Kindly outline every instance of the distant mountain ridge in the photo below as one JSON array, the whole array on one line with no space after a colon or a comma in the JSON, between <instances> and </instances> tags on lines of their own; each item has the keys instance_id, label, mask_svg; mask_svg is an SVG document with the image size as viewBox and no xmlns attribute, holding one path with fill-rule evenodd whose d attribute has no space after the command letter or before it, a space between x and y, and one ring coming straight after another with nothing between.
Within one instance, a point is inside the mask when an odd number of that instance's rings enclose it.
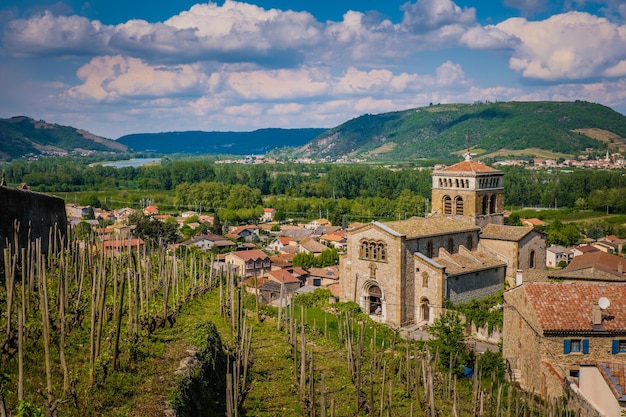
<instances>
[{"instance_id":1,"label":"distant mountain ridge","mask_svg":"<svg viewBox=\"0 0 626 417\"><path fill-rule=\"evenodd\" d=\"M127 146L73 127L48 123L42 120L38 121L25 116L18 116L7 119L0 119L0 159L10 159L19 158L31 154L35 155L48 154L62 154L74 152L97 151L104 151L123 152L127 150Z\"/></svg>"},{"instance_id":2,"label":"distant mountain ridge","mask_svg":"<svg viewBox=\"0 0 626 417\"><path fill-rule=\"evenodd\" d=\"M284 153L291 157L359 158L374 161L407 161L422 158L449 158L452 154L465 152L469 146L472 153L483 157L512 154L534 155L545 153L572 155L583 153L584 149L626 151L626 117L605 106L576 100L576 102L507 102L464 104L446 104L375 115L368 114L355 118L325 132L310 143Z\"/></svg>"},{"instance_id":3,"label":"distant mountain ridge","mask_svg":"<svg viewBox=\"0 0 626 417\"><path fill-rule=\"evenodd\" d=\"M191 131L132 134L120 137L117 141L137 151L150 151L160 153L224 154L244 155L263 154L276 148L289 147L297 147L309 142L327 130L322 128L309 128L291 129L269 128L246 132L219 132Z\"/></svg>"}]
</instances>

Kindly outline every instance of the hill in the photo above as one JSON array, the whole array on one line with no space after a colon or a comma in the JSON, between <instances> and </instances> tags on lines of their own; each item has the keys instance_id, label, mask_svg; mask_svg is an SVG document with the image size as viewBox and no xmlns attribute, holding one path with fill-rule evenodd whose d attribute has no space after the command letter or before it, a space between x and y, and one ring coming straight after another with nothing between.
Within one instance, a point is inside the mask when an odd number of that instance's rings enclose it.
<instances>
[{"instance_id":1,"label":"hill","mask_svg":"<svg viewBox=\"0 0 626 417\"><path fill-rule=\"evenodd\" d=\"M600 104L577 101L573 102L508 102L436 105L408 110L375 115L367 114L351 120L325 132L310 143L284 153L294 157L330 158L334 159L344 157L383 161L404 161L422 158L449 158L451 154L464 152L470 146L475 154L480 157L512 155L524 151L527 156L537 156L548 153L565 157L582 153L589 148L599 151L613 150L618 151L626 149L626 117Z\"/></svg>"},{"instance_id":2,"label":"hill","mask_svg":"<svg viewBox=\"0 0 626 417\"><path fill-rule=\"evenodd\" d=\"M44 154L64 154L73 152L102 151L122 152L127 150L126 146L111 140L94 135L86 131L71 127L48 123L44 121L37 121L25 116L18 116L7 119L0 119L0 159L12 159L31 154L37 155Z\"/></svg>"},{"instance_id":3,"label":"hill","mask_svg":"<svg viewBox=\"0 0 626 417\"><path fill-rule=\"evenodd\" d=\"M270 150L283 147L295 147L303 145L323 133L327 129L315 128L291 129L270 128L257 130L250 132L215 132L193 131L133 134L120 137L117 141L138 151L148 151L161 153L228 154L242 155L259 154L264 154Z\"/></svg>"}]
</instances>

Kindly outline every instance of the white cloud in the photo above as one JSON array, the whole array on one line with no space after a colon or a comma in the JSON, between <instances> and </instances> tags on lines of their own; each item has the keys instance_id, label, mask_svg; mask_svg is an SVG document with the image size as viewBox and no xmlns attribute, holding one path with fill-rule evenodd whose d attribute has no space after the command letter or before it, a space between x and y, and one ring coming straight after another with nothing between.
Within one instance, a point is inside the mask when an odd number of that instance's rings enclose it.
<instances>
[{"instance_id":1,"label":"white cloud","mask_svg":"<svg viewBox=\"0 0 626 417\"><path fill-rule=\"evenodd\" d=\"M522 18L512 18L498 24L497 28L518 38L521 42L515 49L509 62L512 69L521 72L523 76L547 80L570 79L582 79L601 75L605 73L605 69L612 67L626 56L626 26L619 26L603 18L580 12L570 12L565 14L556 15L542 21L532 22Z\"/></svg>"},{"instance_id":2,"label":"white cloud","mask_svg":"<svg viewBox=\"0 0 626 417\"><path fill-rule=\"evenodd\" d=\"M119 56L104 56L93 59L77 71L77 75L84 83L69 90L68 95L73 98L84 100L105 101L116 101L124 98L141 97L157 97L162 96L188 94L192 93L197 94L206 80L205 75L199 70L198 65L151 66L138 59Z\"/></svg>"},{"instance_id":3,"label":"white cloud","mask_svg":"<svg viewBox=\"0 0 626 417\"><path fill-rule=\"evenodd\" d=\"M404 12L403 26L414 32L420 33L433 30L448 25L459 25L463 26L473 24L476 18L475 13L475 8L461 8L452 1L448 0L418 0L414 3L407 3L401 7Z\"/></svg>"},{"instance_id":4,"label":"white cloud","mask_svg":"<svg viewBox=\"0 0 626 417\"><path fill-rule=\"evenodd\" d=\"M326 92L329 86L328 81L329 73L322 68L300 68L293 70L286 69L276 70L261 70L245 72L239 72L222 74L224 81L236 94L245 99L282 100L298 97L302 98L318 96Z\"/></svg>"}]
</instances>

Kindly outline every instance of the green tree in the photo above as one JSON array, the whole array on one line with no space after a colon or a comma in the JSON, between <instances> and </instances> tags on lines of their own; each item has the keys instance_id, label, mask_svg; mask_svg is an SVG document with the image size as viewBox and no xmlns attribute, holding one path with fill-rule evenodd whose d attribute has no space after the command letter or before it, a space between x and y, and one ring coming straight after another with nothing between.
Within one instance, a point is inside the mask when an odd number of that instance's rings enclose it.
<instances>
[{"instance_id":1,"label":"green tree","mask_svg":"<svg viewBox=\"0 0 626 417\"><path fill-rule=\"evenodd\" d=\"M315 265L315 257L312 253L300 252L296 254L292 260L292 265L306 269L310 268Z\"/></svg>"},{"instance_id":2,"label":"green tree","mask_svg":"<svg viewBox=\"0 0 626 417\"><path fill-rule=\"evenodd\" d=\"M470 352L465 343L465 325L459 313L453 310L448 310L439 316L427 330L431 338L428 343L433 352L438 351L440 359L440 363L441 369L445 371L451 367L458 372L462 372L462 366L467 364L471 356Z\"/></svg>"}]
</instances>

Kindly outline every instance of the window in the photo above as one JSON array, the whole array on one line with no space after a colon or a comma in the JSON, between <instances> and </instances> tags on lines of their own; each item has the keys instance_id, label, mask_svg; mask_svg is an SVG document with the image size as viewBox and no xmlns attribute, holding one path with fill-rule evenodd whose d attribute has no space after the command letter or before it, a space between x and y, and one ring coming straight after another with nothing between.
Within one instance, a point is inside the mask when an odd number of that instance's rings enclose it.
<instances>
[{"instance_id":1,"label":"window","mask_svg":"<svg viewBox=\"0 0 626 417\"><path fill-rule=\"evenodd\" d=\"M570 377L575 378L579 378L579 369L570 369L569 374Z\"/></svg>"},{"instance_id":2,"label":"window","mask_svg":"<svg viewBox=\"0 0 626 417\"><path fill-rule=\"evenodd\" d=\"M535 251L533 250L531 250L529 256L529 268L535 268Z\"/></svg>"},{"instance_id":3,"label":"window","mask_svg":"<svg viewBox=\"0 0 626 417\"><path fill-rule=\"evenodd\" d=\"M589 353L589 339L565 339L563 342L563 353L566 354L578 353L587 354Z\"/></svg>"},{"instance_id":4,"label":"window","mask_svg":"<svg viewBox=\"0 0 626 417\"><path fill-rule=\"evenodd\" d=\"M489 207L490 214L492 214L496 213L497 203L496 195L492 195L490 199L490 209Z\"/></svg>"},{"instance_id":5,"label":"window","mask_svg":"<svg viewBox=\"0 0 626 417\"><path fill-rule=\"evenodd\" d=\"M452 254L454 249L454 241L451 237L450 239L449 237L447 247L448 252Z\"/></svg>"},{"instance_id":6,"label":"window","mask_svg":"<svg viewBox=\"0 0 626 417\"><path fill-rule=\"evenodd\" d=\"M488 215L489 205L489 198L488 196L484 196L482 200L482 214L486 215L487 213Z\"/></svg>"},{"instance_id":7,"label":"window","mask_svg":"<svg viewBox=\"0 0 626 417\"><path fill-rule=\"evenodd\" d=\"M619 340L613 340L612 347L612 354L625 353L626 353L626 339L621 339Z\"/></svg>"},{"instance_id":8,"label":"window","mask_svg":"<svg viewBox=\"0 0 626 417\"><path fill-rule=\"evenodd\" d=\"M428 273L427 272L423 272L422 275L422 287L426 288L428 287L429 277Z\"/></svg>"},{"instance_id":9,"label":"window","mask_svg":"<svg viewBox=\"0 0 626 417\"><path fill-rule=\"evenodd\" d=\"M427 257L432 258L433 256L433 243L432 241L428 241L427 245L426 252Z\"/></svg>"},{"instance_id":10,"label":"window","mask_svg":"<svg viewBox=\"0 0 626 417\"><path fill-rule=\"evenodd\" d=\"M386 253L387 253L385 244L380 242L367 240L362 240L360 245L359 258L366 260L373 260L383 262L387 261Z\"/></svg>"},{"instance_id":11,"label":"window","mask_svg":"<svg viewBox=\"0 0 626 417\"><path fill-rule=\"evenodd\" d=\"M452 214L452 201L450 197L450 196L445 195L443 198L444 214Z\"/></svg>"},{"instance_id":12,"label":"window","mask_svg":"<svg viewBox=\"0 0 626 417\"><path fill-rule=\"evenodd\" d=\"M321 279L319 278L314 278L313 281L313 286L317 287L321 286Z\"/></svg>"},{"instance_id":13,"label":"window","mask_svg":"<svg viewBox=\"0 0 626 417\"><path fill-rule=\"evenodd\" d=\"M458 196L455 199L455 214L458 215L463 215L464 213L463 201L462 197Z\"/></svg>"},{"instance_id":14,"label":"window","mask_svg":"<svg viewBox=\"0 0 626 417\"><path fill-rule=\"evenodd\" d=\"M467 249L471 251L473 247L473 238L470 234L468 237L467 235L467 240L466 244Z\"/></svg>"}]
</instances>

